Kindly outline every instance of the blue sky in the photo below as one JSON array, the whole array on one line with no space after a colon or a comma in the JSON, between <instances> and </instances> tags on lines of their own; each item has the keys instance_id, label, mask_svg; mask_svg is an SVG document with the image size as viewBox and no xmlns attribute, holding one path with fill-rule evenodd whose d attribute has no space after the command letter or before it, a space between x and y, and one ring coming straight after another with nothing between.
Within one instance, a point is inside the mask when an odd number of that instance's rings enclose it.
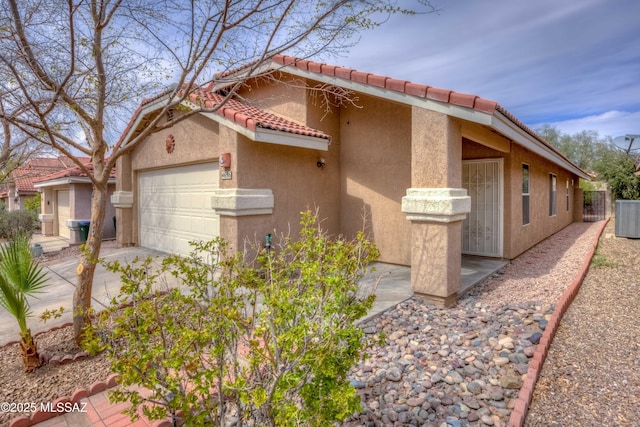
<instances>
[{"instance_id":1,"label":"blue sky","mask_svg":"<svg viewBox=\"0 0 640 427\"><path fill-rule=\"evenodd\" d=\"M584 130L597 130L601 135L614 137L626 134L640 134L640 0L431 0L433 4L442 10L437 13L417 16L394 16L382 26L372 31L362 33L358 44L340 57L324 58L326 62L442 88L473 94L496 101L534 129L542 124L553 124L563 132L571 134Z\"/></svg>"}]
</instances>

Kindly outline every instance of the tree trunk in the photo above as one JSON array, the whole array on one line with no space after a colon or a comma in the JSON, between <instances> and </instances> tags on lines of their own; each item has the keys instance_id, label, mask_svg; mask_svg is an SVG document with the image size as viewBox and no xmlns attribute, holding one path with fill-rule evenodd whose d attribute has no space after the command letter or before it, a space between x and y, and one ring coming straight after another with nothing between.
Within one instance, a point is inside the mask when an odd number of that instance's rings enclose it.
<instances>
[{"instance_id":1,"label":"tree trunk","mask_svg":"<svg viewBox=\"0 0 640 427\"><path fill-rule=\"evenodd\" d=\"M107 179L104 179L102 185L94 185L91 207L91 215L89 232L78 270L78 285L74 293L73 300L74 313L73 318L74 334L76 343L81 343L83 333L87 324L91 323L90 312L93 280L97 261L99 257L104 230L104 221L106 212L108 191Z\"/></svg>"},{"instance_id":2,"label":"tree trunk","mask_svg":"<svg viewBox=\"0 0 640 427\"><path fill-rule=\"evenodd\" d=\"M35 341L29 331L29 333L26 339L24 336L20 342L22 352L24 371L27 372L31 372L38 368L42 365L42 361L39 355L37 350L37 346Z\"/></svg>"}]
</instances>

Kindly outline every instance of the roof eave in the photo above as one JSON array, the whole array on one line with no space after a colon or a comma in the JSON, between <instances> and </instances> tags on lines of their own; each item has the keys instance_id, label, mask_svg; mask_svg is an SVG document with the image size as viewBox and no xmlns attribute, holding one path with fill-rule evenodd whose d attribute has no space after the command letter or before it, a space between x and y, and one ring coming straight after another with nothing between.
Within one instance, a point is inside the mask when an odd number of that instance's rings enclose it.
<instances>
[{"instance_id":1,"label":"roof eave","mask_svg":"<svg viewBox=\"0 0 640 427\"><path fill-rule=\"evenodd\" d=\"M491 124L491 114L481 111L464 107L457 105L416 96L401 92L337 77L314 72L291 66L278 66L273 70L281 70L287 73L300 77L322 82L326 84L349 89L358 92L373 96L390 100L409 105L427 109L445 114L462 119L485 125Z\"/></svg>"},{"instance_id":2,"label":"roof eave","mask_svg":"<svg viewBox=\"0 0 640 427\"><path fill-rule=\"evenodd\" d=\"M62 178L58 178L34 183L34 188L41 188L72 184L82 183L87 184L92 184L91 180L87 177L64 177ZM115 184L117 179L113 178L109 178L107 182L109 184Z\"/></svg>"},{"instance_id":3,"label":"roof eave","mask_svg":"<svg viewBox=\"0 0 640 427\"><path fill-rule=\"evenodd\" d=\"M572 163L540 141L496 109L492 114L474 109L448 103L420 97L388 89L337 77L314 72L286 65L273 64L272 69L278 69L297 76L349 89L358 92L445 114L451 116L490 127L508 138L541 156L565 168L583 179L590 180L590 176Z\"/></svg>"},{"instance_id":4,"label":"roof eave","mask_svg":"<svg viewBox=\"0 0 640 427\"><path fill-rule=\"evenodd\" d=\"M262 128L257 128L253 131L213 112L201 112L202 115L248 138L253 141L269 143L304 148L327 151L330 143L328 139L304 135L295 134L288 132Z\"/></svg>"},{"instance_id":5,"label":"roof eave","mask_svg":"<svg viewBox=\"0 0 640 427\"><path fill-rule=\"evenodd\" d=\"M171 95L167 94L161 97L149 102L141 107L136 117L134 122L128 129L126 134L119 139L123 142L120 144L126 144L130 140L132 136L137 130L142 120L149 114L166 106L170 101L170 96Z\"/></svg>"},{"instance_id":6,"label":"roof eave","mask_svg":"<svg viewBox=\"0 0 640 427\"><path fill-rule=\"evenodd\" d=\"M529 150L554 163L559 165L583 179L589 180L592 178L585 172L548 146L536 138L524 129L516 124L509 118L497 110L492 117L491 128L499 132L508 138Z\"/></svg>"}]
</instances>

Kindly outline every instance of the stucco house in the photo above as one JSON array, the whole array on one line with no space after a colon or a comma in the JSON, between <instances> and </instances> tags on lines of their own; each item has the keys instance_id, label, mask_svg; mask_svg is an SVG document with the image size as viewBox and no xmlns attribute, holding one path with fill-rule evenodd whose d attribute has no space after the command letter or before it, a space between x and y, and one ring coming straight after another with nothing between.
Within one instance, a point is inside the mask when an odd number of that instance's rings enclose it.
<instances>
[{"instance_id":1,"label":"stucco house","mask_svg":"<svg viewBox=\"0 0 640 427\"><path fill-rule=\"evenodd\" d=\"M5 210L10 211L23 210L25 201L36 196L39 191L33 184L39 178L58 171L71 167L73 163L70 159L64 156L57 157L38 157L30 159L23 165L11 171L0 188L0 200L4 205Z\"/></svg>"},{"instance_id":2,"label":"stucco house","mask_svg":"<svg viewBox=\"0 0 640 427\"><path fill-rule=\"evenodd\" d=\"M117 213L117 241L121 246L140 245L167 252L187 253L189 240L222 236L241 251L245 239L262 239L267 233L295 231L300 211L316 207L329 233L352 236L364 226L381 251L380 262L410 266L413 292L439 304L452 304L460 288L461 254L511 259L580 217L581 207L577 182L589 176L497 103L484 98L278 54L261 71L270 77L251 78L235 97L214 113L201 113L155 133L118 161L116 191L112 198ZM204 103L211 107L220 102L231 79L243 73L242 68L195 91L186 105ZM163 95L143 101L118 143L123 143L135 136L143 122L168 100Z\"/></svg>"},{"instance_id":3,"label":"stucco house","mask_svg":"<svg viewBox=\"0 0 640 427\"><path fill-rule=\"evenodd\" d=\"M33 185L42 193L40 221L43 235L50 236L59 236L69 240L69 244L78 244L82 242L80 224L84 222L89 222L91 215L91 201L93 186L90 180L77 164L72 166L36 179ZM115 230L116 226L110 218L115 217L115 207L108 205L105 220L103 237L106 239L115 238ZM115 171L112 171L109 183L109 193L113 194L115 187ZM88 169L93 168L87 157L85 162Z\"/></svg>"}]
</instances>

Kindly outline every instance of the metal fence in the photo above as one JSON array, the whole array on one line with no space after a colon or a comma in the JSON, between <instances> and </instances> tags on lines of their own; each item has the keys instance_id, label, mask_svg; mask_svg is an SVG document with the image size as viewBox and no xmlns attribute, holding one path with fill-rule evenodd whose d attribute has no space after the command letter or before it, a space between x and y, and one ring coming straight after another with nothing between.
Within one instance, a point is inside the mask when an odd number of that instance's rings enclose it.
<instances>
[{"instance_id":1,"label":"metal fence","mask_svg":"<svg viewBox=\"0 0 640 427\"><path fill-rule=\"evenodd\" d=\"M606 191L584 191L583 202L583 222L594 222L606 219Z\"/></svg>"}]
</instances>

